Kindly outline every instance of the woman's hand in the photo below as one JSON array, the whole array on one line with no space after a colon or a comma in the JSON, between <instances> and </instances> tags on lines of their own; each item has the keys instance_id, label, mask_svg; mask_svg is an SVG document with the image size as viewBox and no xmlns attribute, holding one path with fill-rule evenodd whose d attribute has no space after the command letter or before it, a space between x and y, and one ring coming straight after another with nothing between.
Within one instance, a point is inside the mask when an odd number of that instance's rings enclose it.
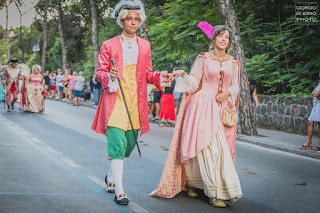
<instances>
[{"instance_id":1,"label":"woman's hand","mask_svg":"<svg viewBox=\"0 0 320 213\"><path fill-rule=\"evenodd\" d=\"M161 80L166 83L173 80L173 75L168 73L162 73L161 77L163 78Z\"/></svg>"},{"instance_id":2,"label":"woman's hand","mask_svg":"<svg viewBox=\"0 0 320 213\"><path fill-rule=\"evenodd\" d=\"M228 90L226 91L225 91L221 93L216 96L216 101L220 103L221 103L227 99L231 94Z\"/></svg>"},{"instance_id":3,"label":"woman's hand","mask_svg":"<svg viewBox=\"0 0 320 213\"><path fill-rule=\"evenodd\" d=\"M175 78L182 76L184 76L186 74L184 70L175 70L177 71L173 71L172 74L174 77Z\"/></svg>"}]
</instances>

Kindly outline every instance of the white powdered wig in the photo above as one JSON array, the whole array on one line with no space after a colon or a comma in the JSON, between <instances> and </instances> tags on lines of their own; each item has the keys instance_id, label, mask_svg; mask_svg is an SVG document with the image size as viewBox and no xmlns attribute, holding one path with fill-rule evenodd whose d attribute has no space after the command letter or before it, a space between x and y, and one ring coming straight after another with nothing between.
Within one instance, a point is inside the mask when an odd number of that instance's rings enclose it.
<instances>
[{"instance_id":1,"label":"white powdered wig","mask_svg":"<svg viewBox=\"0 0 320 213\"><path fill-rule=\"evenodd\" d=\"M38 68L39 70L39 75L41 72L41 66L37 64L33 66L32 69L32 73L34 73L35 68Z\"/></svg>"},{"instance_id":2,"label":"white powdered wig","mask_svg":"<svg viewBox=\"0 0 320 213\"><path fill-rule=\"evenodd\" d=\"M111 15L112 18L117 20L118 25L123 28L122 23L121 25L121 20L126 18L129 12L136 12L139 16L141 21L139 27L145 22L146 18L145 10L143 5L141 1L139 0L121 0L115 7Z\"/></svg>"},{"instance_id":3,"label":"white powdered wig","mask_svg":"<svg viewBox=\"0 0 320 213\"><path fill-rule=\"evenodd\" d=\"M8 65L2 65L4 66L0 66L1 68L0 73L2 71L3 72L8 69Z\"/></svg>"}]
</instances>

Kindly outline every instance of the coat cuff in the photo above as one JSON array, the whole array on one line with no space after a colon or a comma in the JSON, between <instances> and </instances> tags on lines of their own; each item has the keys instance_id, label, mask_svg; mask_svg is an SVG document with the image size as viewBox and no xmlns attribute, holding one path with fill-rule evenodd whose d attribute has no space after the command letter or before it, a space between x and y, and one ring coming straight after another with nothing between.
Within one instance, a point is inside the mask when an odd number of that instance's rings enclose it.
<instances>
[{"instance_id":1,"label":"coat cuff","mask_svg":"<svg viewBox=\"0 0 320 213\"><path fill-rule=\"evenodd\" d=\"M117 80L116 78L113 82L111 79L111 77L109 73L108 74L109 80L108 85L109 89L109 93L112 93L117 92L118 88L119 90L119 85Z\"/></svg>"},{"instance_id":2,"label":"coat cuff","mask_svg":"<svg viewBox=\"0 0 320 213\"><path fill-rule=\"evenodd\" d=\"M162 80L161 79L162 73L163 72L158 72L153 74L154 76L154 85L159 89L161 89L162 82L161 84Z\"/></svg>"}]
</instances>

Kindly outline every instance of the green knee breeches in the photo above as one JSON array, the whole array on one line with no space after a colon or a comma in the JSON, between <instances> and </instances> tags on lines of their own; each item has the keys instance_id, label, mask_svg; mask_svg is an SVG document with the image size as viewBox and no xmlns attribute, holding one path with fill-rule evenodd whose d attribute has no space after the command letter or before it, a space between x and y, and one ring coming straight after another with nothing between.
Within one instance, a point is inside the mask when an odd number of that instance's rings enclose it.
<instances>
[{"instance_id":1,"label":"green knee breeches","mask_svg":"<svg viewBox=\"0 0 320 213\"><path fill-rule=\"evenodd\" d=\"M123 159L129 157L133 150L135 146L135 141L132 130L125 131L121 129L114 127L107 127L108 150L108 152L109 159ZM136 135L137 137L138 135L139 130L134 130Z\"/></svg>"}]
</instances>

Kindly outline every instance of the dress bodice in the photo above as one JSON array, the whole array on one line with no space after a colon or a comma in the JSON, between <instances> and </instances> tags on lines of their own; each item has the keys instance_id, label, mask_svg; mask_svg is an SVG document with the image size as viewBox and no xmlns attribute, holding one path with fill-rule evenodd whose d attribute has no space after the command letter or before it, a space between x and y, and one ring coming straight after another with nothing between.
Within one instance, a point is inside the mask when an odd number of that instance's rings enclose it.
<instances>
[{"instance_id":1,"label":"dress bodice","mask_svg":"<svg viewBox=\"0 0 320 213\"><path fill-rule=\"evenodd\" d=\"M41 86L42 82L42 81L41 77L32 77L31 79L30 77L29 84L36 86Z\"/></svg>"},{"instance_id":2,"label":"dress bodice","mask_svg":"<svg viewBox=\"0 0 320 213\"><path fill-rule=\"evenodd\" d=\"M220 81L220 71L224 72L223 73L223 87L222 91L228 90L228 87L229 89L232 78L232 70L233 72L232 65L232 58L231 58L226 61L222 62L221 69L220 66L220 62L212 59L210 57L206 57L205 59L204 57L204 70L202 78L202 86L201 90L206 90L216 96L218 94Z\"/></svg>"}]
</instances>

